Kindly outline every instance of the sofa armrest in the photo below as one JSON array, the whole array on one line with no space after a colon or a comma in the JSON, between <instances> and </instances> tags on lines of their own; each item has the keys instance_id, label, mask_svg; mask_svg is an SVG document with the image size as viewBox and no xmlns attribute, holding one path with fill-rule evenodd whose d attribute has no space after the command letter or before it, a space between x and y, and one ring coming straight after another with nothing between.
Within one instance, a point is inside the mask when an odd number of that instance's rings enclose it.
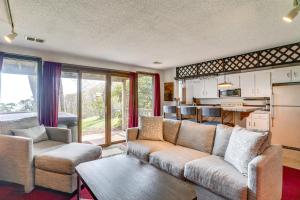
<instances>
[{"instance_id":1,"label":"sofa armrest","mask_svg":"<svg viewBox=\"0 0 300 200\"><path fill-rule=\"evenodd\" d=\"M268 199L279 200L281 199L282 191L282 147L279 145L272 145L264 151L264 153L258 156L251 161L248 166L248 184L249 192L248 199L254 199L261 200Z\"/></svg>"},{"instance_id":2,"label":"sofa armrest","mask_svg":"<svg viewBox=\"0 0 300 200\"><path fill-rule=\"evenodd\" d=\"M72 141L72 137L71 130L66 128L49 127L46 127L46 131L48 136L50 140L59 141L57 142L71 143Z\"/></svg>"},{"instance_id":3,"label":"sofa armrest","mask_svg":"<svg viewBox=\"0 0 300 200\"><path fill-rule=\"evenodd\" d=\"M29 138L7 135L0 135L0 180L3 180L11 182L18 183L24 186L25 192L29 192L33 189L34 185L33 172L33 139Z\"/></svg>"},{"instance_id":4,"label":"sofa armrest","mask_svg":"<svg viewBox=\"0 0 300 200\"><path fill-rule=\"evenodd\" d=\"M136 140L138 136L139 128L137 127L133 127L135 128L128 128L126 131L126 140L127 142L130 141Z\"/></svg>"}]
</instances>

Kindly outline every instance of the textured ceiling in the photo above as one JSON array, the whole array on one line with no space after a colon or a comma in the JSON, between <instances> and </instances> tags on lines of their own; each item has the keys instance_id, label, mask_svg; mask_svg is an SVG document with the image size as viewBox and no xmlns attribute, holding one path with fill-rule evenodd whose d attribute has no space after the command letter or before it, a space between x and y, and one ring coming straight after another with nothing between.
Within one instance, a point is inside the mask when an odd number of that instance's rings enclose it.
<instances>
[{"instance_id":1,"label":"textured ceiling","mask_svg":"<svg viewBox=\"0 0 300 200\"><path fill-rule=\"evenodd\" d=\"M292 8L292 0L25 0L11 0L11 7L16 29L20 36L12 44L37 49L42 49L83 56L92 58L108 60L135 65L156 68L165 68L183 65L246 52L300 41L300 16L297 17L293 23L289 24L282 21L282 17ZM0 35L9 33L9 27L7 15L5 11L4 0L0 0ZM44 44L33 43L24 40L24 35L36 36L47 40ZM162 61L162 65L153 65L152 61Z\"/></svg>"}]
</instances>

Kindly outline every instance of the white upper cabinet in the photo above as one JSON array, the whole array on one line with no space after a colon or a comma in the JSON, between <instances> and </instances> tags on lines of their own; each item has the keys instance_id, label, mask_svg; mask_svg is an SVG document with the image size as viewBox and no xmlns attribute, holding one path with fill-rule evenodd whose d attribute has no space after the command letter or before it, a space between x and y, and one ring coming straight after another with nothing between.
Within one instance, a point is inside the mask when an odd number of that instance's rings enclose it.
<instances>
[{"instance_id":1,"label":"white upper cabinet","mask_svg":"<svg viewBox=\"0 0 300 200\"><path fill-rule=\"evenodd\" d=\"M283 68L273 69L272 72L272 83L282 83L291 82L292 80L292 68L288 67L289 68Z\"/></svg>"},{"instance_id":2,"label":"white upper cabinet","mask_svg":"<svg viewBox=\"0 0 300 200\"><path fill-rule=\"evenodd\" d=\"M241 85L241 96L244 97L270 97L271 95L271 91L270 72L268 71L257 71L255 72L241 73L240 77Z\"/></svg>"},{"instance_id":3,"label":"white upper cabinet","mask_svg":"<svg viewBox=\"0 0 300 200\"><path fill-rule=\"evenodd\" d=\"M258 71L256 72L255 73L255 97L270 97L271 95L271 81L270 79L271 75L270 71Z\"/></svg>"},{"instance_id":4,"label":"white upper cabinet","mask_svg":"<svg viewBox=\"0 0 300 200\"><path fill-rule=\"evenodd\" d=\"M253 72L249 72L247 73L241 73L240 76L241 94L242 97L254 97L255 95L255 73Z\"/></svg>"},{"instance_id":5,"label":"white upper cabinet","mask_svg":"<svg viewBox=\"0 0 300 200\"><path fill-rule=\"evenodd\" d=\"M193 93L195 98L203 98L205 95L205 85L204 80L194 80L193 85Z\"/></svg>"},{"instance_id":6,"label":"white upper cabinet","mask_svg":"<svg viewBox=\"0 0 300 200\"><path fill-rule=\"evenodd\" d=\"M218 76L218 84L221 83L223 83L225 80L226 78L226 82L229 82L233 85L230 87L225 88L228 89L233 89L240 88L240 74L233 74L229 75L225 75L227 76L224 78L224 75ZM218 88L221 89L223 88Z\"/></svg>"},{"instance_id":7,"label":"white upper cabinet","mask_svg":"<svg viewBox=\"0 0 300 200\"><path fill-rule=\"evenodd\" d=\"M292 81L295 82L300 82L300 66L295 66L297 67L293 67L292 70Z\"/></svg>"},{"instance_id":8,"label":"white upper cabinet","mask_svg":"<svg viewBox=\"0 0 300 200\"><path fill-rule=\"evenodd\" d=\"M217 78L207 78L209 79L205 79L205 93L204 91L205 95L204 98L218 98L218 82Z\"/></svg>"}]
</instances>

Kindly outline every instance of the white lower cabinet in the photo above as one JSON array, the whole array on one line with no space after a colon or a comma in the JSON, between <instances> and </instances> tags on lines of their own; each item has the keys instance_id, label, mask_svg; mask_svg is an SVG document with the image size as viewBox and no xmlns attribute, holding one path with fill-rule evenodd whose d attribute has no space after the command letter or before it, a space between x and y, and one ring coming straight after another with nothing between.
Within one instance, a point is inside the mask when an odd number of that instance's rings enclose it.
<instances>
[{"instance_id":1,"label":"white lower cabinet","mask_svg":"<svg viewBox=\"0 0 300 200\"><path fill-rule=\"evenodd\" d=\"M248 118L247 116L246 125L247 129L255 130L260 131L269 131L270 129L270 117L268 112L266 112L258 111L257 113L255 112L251 113Z\"/></svg>"}]
</instances>

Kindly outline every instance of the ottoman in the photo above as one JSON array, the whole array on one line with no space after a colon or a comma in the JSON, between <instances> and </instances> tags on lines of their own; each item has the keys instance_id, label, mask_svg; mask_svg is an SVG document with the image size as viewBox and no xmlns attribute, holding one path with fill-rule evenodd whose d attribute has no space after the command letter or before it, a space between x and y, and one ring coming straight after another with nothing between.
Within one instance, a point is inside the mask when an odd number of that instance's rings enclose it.
<instances>
[{"instance_id":1,"label":"ottoman","mask_svg":"<svg viewBox=\"0 0 300 200\"><path fill-rule=\"evenodd\" d=\"M50 151L37 155L34 162L35 166L35 185L44 187L64 192L70 193L74 192L77 188L77 176L75 173L75 167L81 163L98 159L101 155L101 147L96 145L77 143L70 143L51 151Z\"/></svg>"}]
</instances>

